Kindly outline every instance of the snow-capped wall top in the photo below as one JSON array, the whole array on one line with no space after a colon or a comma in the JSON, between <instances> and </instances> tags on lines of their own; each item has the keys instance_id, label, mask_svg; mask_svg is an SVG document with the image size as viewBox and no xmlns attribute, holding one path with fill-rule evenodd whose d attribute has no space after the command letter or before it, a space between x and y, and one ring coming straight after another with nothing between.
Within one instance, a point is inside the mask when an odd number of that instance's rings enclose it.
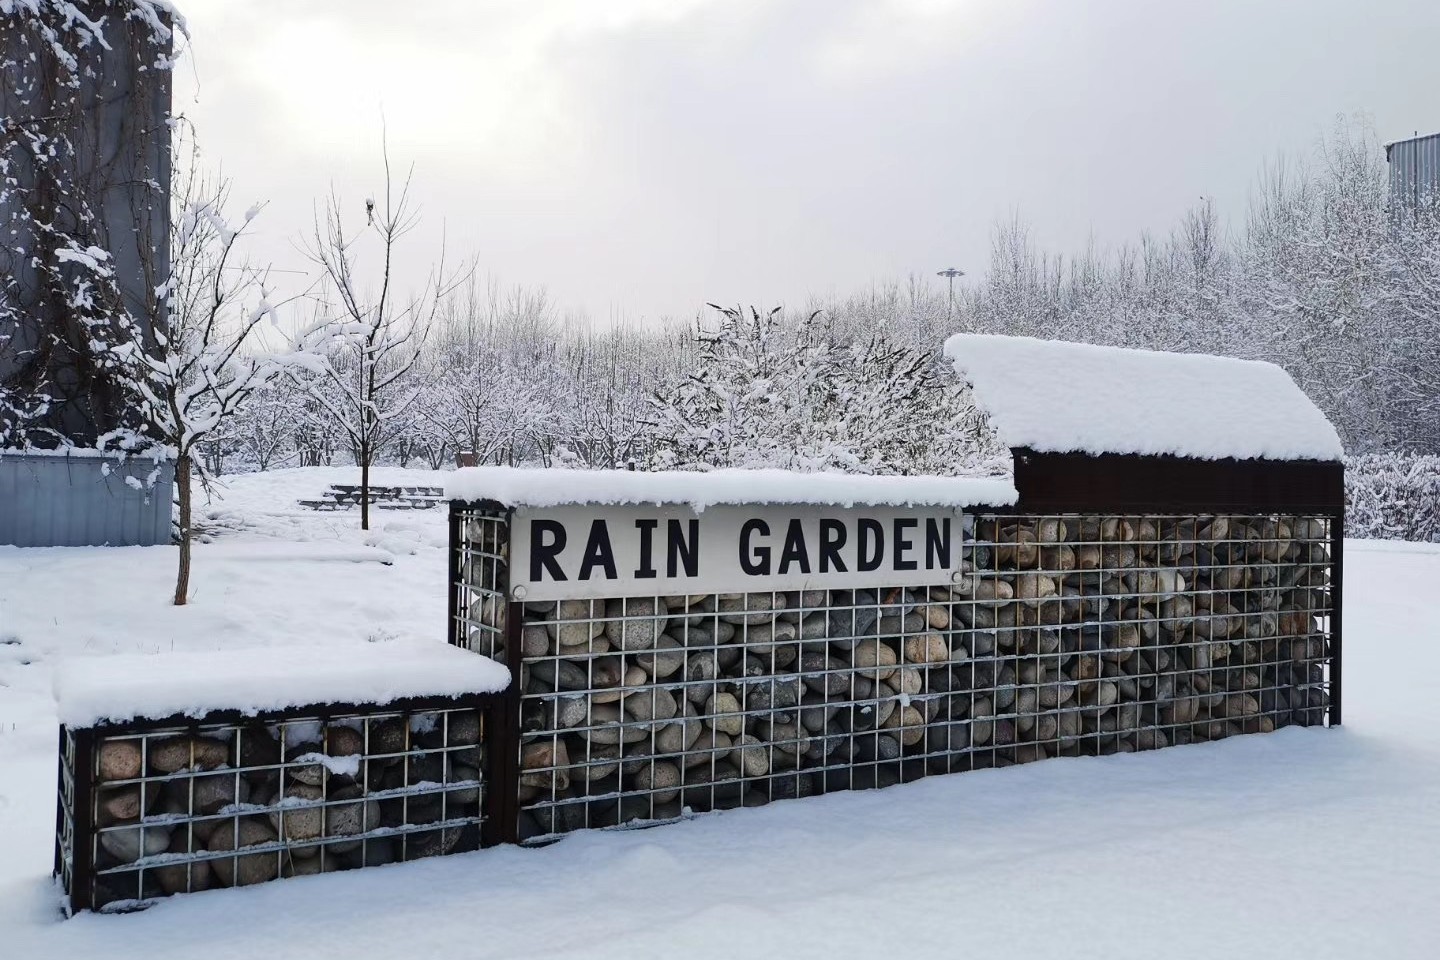
<instances>
[{"instance_id":1,"label":"snow-capped wall top","mask_svg":"<svg viewBox=\"0 0 1440 960\"><path fill-rule=\"evenodd\" d=\"M1004 444L1040 451L1184 456L1202 459L1340 460L1344 453L1334 427L1282 368L1269 363L1213 356L1127 349L1031 338L985 335L955 335L946 342L945 353L961 376L972 384L977 402L989 415Z\"/></svg>"},{"instance_id":2,"label":"snow-capped wall top","mask_svg":"<svg viewBox=\"0 0 1440 960\"><path fill-rule=\"evenodd\" d=\"M78 657L60 661L53 684L61 723L76 728L143 718L160 719L178 715L197 717L216 710L237 710L247 714L318 704L384 704L408 697L451 696L504 690L510 679L509 669L483 656L439 643L391 643L243 649L210 652Z\"/></svg>"},{"instance_id":3,"label":"snow-capped wall top","mask_svg":"<svg viewBox=\"0 0 1440 960\"><path fill-rule=\"evenodd\" d=\"M976 505L1004 506L1014 503L1018 495L1009 477L872 476L831 473L804 473L771 469L729 469L706 472L676 471L567 470L479 467L457 470L448 476L445 487L447 498L465 501L492 500L511 507L543 507L577 504L616 505L687 504L699 512L712 505L772 504L957 507Z\"/></svg>"}]
</instances>

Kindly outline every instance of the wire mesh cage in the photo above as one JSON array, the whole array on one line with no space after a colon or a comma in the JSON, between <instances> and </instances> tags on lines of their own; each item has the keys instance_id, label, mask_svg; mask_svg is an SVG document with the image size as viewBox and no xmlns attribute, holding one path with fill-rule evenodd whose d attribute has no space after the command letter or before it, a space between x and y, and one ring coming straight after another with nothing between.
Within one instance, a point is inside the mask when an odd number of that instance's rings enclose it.
<instances>
[{"instance_id":1,"label":"wire mesh cage","mask_svg":"<svg viewBox=\"0 0 1440 960\"><path fill-rule=\"evenodd\" d=\"M450 597L451 643L503 663L510 663L507 647L506 567L509 541L509 515L503 508L473 506L451 511L452 579Z\"/></svg>"},{"instance_id":2,"label":"wire mesh cage","mask_svg":"<svg viewBox=\"0 0 1440 960\"><path fill-rule=\"evenodd\" d=\"M479 696L377 707L330 707L247 718L119 725L62 731L56 866L72 909L132 909L166 895L388 863L478 848L485 818L487 711Z\"/></svg>"},{"instance_id":3,"label":"wire mesh cage","mask_svg":"<svg viewBox=\"0 0 1440 960\"><path fill-rule=\"evenodd\" d=\"M517 833L521 840L538 843L570 830L672 820L684 814L846 789L883 786L933 774L1015 764L1043 758L1138 751L1330 720L1333 518L1320 516L1038 515L980 514L967 519L962 578L951 586L656 596L527 603L512 630L521 655ZM503 628L504 560L501 514L465 521L488 540L459 554L467 598L457 619L456 640Z\"/></svg>"}]
</instances>

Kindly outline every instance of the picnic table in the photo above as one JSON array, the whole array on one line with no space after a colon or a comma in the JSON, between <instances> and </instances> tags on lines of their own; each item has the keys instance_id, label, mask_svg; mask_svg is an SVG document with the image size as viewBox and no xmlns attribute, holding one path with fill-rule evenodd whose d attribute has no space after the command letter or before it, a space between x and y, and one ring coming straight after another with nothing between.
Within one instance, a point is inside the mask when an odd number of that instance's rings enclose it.
<instances>
[{"instance_id":1,"label":"picnic table","mask_svg":"<svg viewBox=\"0 0 1440 960\"><path fill-rule=\"evenodd\" d=\"M376 508L392 510L417 509L429 509L444 502L443 488L428 486L382 486L372 485L369 490L369 503ZM335 484L325 491L319 499L303 499L298 501L299 505L318 510L339 510L359 506L361 501L361 485Z\"/></svg>"}]
</instances>

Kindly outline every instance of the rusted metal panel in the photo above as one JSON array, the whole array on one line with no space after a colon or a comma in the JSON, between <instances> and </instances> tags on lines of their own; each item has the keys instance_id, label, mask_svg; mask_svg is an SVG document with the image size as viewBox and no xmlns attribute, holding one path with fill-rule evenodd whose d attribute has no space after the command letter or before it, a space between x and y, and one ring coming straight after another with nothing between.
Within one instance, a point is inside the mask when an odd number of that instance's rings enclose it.
<instances>
[{"instance_id":1,"label":"rusted metal panel","mask_svg":"<svg viewBox=\"0 0 1440 960\"><path fill-rule=\"evenodd\" d=\"M1243 513L1247 512L1318 513L1337 515L1344 510L1344 468L1341 462L1243 460L1201 460L1177 457L1068 453L1038 453L1021 448L1013 451L1019 513L1068 512L1099 514L1134 511Z\"/></svg>"}]
</instances>

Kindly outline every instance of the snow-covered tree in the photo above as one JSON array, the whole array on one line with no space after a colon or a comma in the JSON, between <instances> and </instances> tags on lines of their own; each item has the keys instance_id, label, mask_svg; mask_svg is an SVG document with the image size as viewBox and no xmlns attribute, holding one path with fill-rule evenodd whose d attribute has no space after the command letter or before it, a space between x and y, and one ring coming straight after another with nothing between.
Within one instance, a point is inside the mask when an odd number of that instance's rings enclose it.
<instances>
[{"instance_id":1,"label":"snow-covered tree","mask_svg":"<svg viewBox=\"0 0 1440 960\"><path fill-rule=\"evenodd\" d=\"M252 205L237 221L226 216L227 185L212 185L191 166L177 178L169 248L172 263L167 280L154 290L145 324L152 332L151 345L135 337L94 345L101 364L135 397L146 435L169 451L175 464L179 558L174 604L187 603L191 558L192 522L192 480L207 481L202 444L214 440L255 391L290 366L313 365L313 358L297 353L268 354L258 351L255 337L262 324L274 320L264 271L241 261L236 248L260 208Z\"/></svg>"},{"instance_id":2,"label":"snow-covered tree","mask_svg":"<svg viewBox=\"0 0 1440 960\"><path fill-rule=\"evenodd\" d=\"M655 450L651 465L663 468L776 467L801 470L838 470L862 473L950 473L989 472L1000 465L1000 452L960 383L941 374L934 354L898 345L879 335L860 342L834 343L816 313L789 328L778 307L763 316L758 310L714 307L722 315L717 329L699 334L703 344L698 366L683 383L654 399Z\"/></svg>"},{"instance_id":3,"label":"snow-covered tree","mask_svg":"<svg viewBox=\"0 0 1440 960\"><path fill-rule=\"evenodd\" d=\"M334 429L347 441L361 470L361 528L369 530L370 472L378 453L391 443L420 394L414 379L432 323L445 298L469 276L469 270L447 271L443 248L436 266L416 294L401 296L394 259L399 242L417 225L419 215L409 200L410 178L395 190L387 152L384 156L385 178L383 201L365 200L366 223L352 237L337 197L329 197L323 219L317 218L308 253L321 271L328 316L298 337L299 346L326 359L318 376L308 381L311 395ZM360 261L358 243L372 239L378 247L378 264L371 267Z\"/></svg>"}]
</instances>

